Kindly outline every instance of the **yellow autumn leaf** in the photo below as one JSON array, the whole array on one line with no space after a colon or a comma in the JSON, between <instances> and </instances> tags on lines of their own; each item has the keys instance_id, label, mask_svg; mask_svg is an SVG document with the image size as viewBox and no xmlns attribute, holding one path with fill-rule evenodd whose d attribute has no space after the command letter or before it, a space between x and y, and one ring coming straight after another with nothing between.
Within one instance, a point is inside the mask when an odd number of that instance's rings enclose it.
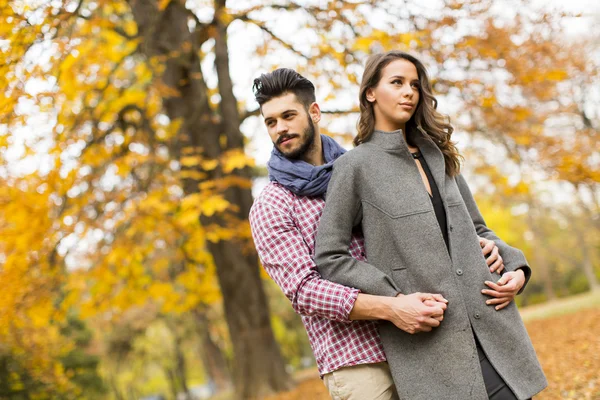
<instances>
[{"instance_id":1,"label":"yellow autumn leaf","mask_svg":"<svg viewBox=\"0 0 600 400\"><path fill-rule=\"evenodd\" d=\"M171 1L172 0L159 0L158 7L159 10L161 11L165 10L168 5Z\"/></svg>"},{"instance_id":2,"label":"yellow autumn leaf","mask_svg":"<svg viewBox=\"0 0 600 400\"><path fill-rule=\"evenodd\" d=\"M183 156L185 157L181 157L179 161L182 166L189 167L195 166L200 164L202 160L203 159L199 156Z\"/></svg>"},{"instance_id":3,"label":"yellow autumn leaf","mask_svg":"<svg viewBox=\"0 0 600 400\"><path fill-rule=\"evenodd\" d=\"M200 210L194 209L188 209L179 213L176 219L178 223L184 226L191 226L198 225L199 223Z\"/></svg>"},{"instance_id":4,"label":"yellow autumn leaf","mask_svg":"<svg viewBox=\"0 0 600 400\"><path fill-rule=\"evenodd\" d=\"M228 174L236 169L240 169L244 168L248 166L252 167L255 166L254 158L250 157L240 150L234 150L230 151L223 156L222 163L223 172Z\"/></svg>"},{"instance_id":5,"label":"yellow autumn leaf","mask_svg":"<svg viewBox=\"0 0 600 400\"><path fill-rule=\"evenodd\" d=\"M207 216L211 216L218 212L222 212L228 208L230 203L223 198L223 197L219 195L215 195L205 199L200 203L200 207L201 213Z\"/></svg>"},{"instance_id":6,"label":"yellow autumn leaf","mask_svg":"<svg viewBox=\"0 0 600 400\"><path fill-rule=\"evenodd\" d=\"M219 164L218 160L204 160L206 161L202 161L201 164L203 170L208 171L215 169L218 165Z\"/></svg>"},{"instance_id":7,"label":"yellow autumn leaf","mask_svg":"<svg viewBox=\"0 0 600 400\"><path fill-rule=\"evenodd\" d=\"M549 72L545 74L545 78L548 80L553 81L561 81L567 78L568 75L566 71L557 69Z\"/></svg>"}]
</instances>

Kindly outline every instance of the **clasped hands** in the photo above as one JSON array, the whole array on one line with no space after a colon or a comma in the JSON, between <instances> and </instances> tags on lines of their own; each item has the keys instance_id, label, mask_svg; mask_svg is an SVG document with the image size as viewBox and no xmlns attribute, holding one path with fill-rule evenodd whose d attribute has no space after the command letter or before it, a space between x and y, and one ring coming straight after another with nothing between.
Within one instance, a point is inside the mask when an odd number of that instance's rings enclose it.
<instances>
[{"instance_id":1,"label":"clasped hands","mask_svg":"<svg viewBox=\"0 0 600 400\"><path fill-rule=\"evenodd\" d=\"M422 293L418 292L407 295L399 294L396 298L398 303L393 309L392 315L388 320L401 329L408 333L413 334L421 332L428 332L440 325L449 302L441 294ZM485 281L485 284L491 289L483 289L482 294L492 297L486 301L486 305L494 305L496 310L506 307L514 298L525 283L524 271L520 270L505 272L497 282ZM480 237L480 243L484 255L489 254L486 261L491 272L501 273L504 269L503 261L494 242Z\"/></svg>"}]
</instances>

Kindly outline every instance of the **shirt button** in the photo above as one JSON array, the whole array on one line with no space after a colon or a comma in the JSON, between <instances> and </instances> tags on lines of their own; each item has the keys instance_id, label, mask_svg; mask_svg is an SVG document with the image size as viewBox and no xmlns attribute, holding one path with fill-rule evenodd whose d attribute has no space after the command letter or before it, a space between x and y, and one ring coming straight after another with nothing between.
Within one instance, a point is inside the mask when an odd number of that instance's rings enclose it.
<instances>
[{"instance_id":1,"label":"shirt button","mask_svg":"<svg viewBox=\"0 0 600 400\"><path fill-rule=\"evenodd\" d=\"M463 273L462 269L457 269L456 272L457 275L462 276L463 274Z\"/></svg>"},{"instance_id":2,"label":"shirt button","mask_svg":"<svg viewBox=\"0 0 600 400\"><path fill-rule=\"evenodd\" d=\"M475 313L474 316L475 319L480 319L480 317L481 317L479 313Z\"/></svg>"}]
</instances>

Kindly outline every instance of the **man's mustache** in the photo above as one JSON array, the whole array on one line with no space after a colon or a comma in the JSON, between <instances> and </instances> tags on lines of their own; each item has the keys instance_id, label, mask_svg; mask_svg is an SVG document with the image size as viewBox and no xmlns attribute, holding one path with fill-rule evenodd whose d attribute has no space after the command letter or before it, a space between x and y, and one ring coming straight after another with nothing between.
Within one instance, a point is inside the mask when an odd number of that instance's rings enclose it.
<instances>
[{"instance_id":1,"label":"man's mustache","mask_svg":"<svg viewBox=\"0 0 600 400\"><path fill-rule=\"evenodd\" d=\"M285 134L281 136L277 139L277 140L276 144L280 144L284 141L293 138L298 137L298 135L296 134Z\"/></svg>"}]
</instances>

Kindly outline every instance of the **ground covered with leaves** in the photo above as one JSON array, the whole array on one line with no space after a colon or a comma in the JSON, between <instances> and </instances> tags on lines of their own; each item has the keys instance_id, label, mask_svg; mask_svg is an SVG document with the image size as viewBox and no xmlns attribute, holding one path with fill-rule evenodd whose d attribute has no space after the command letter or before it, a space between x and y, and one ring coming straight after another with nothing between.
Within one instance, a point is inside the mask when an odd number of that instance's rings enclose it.
<instances>
[{"instance_id":1,"label":"ground covered with leaves","mask_svg":"<svg viewBox=\"0 0 600 400\"><path fill-rule=\"evenodd\" d=\"M538 400L556 400L560 399L585 400L600 399L600 308L582 310L572 314L531 321L526 324L539 358L549 382L548 388L534 398ZM303 379L293 391L271 397L267 400L303 400L307 399L326 400L330 398L321 380L313 376L307 379Z\"/></svg>"}]
</instances>

